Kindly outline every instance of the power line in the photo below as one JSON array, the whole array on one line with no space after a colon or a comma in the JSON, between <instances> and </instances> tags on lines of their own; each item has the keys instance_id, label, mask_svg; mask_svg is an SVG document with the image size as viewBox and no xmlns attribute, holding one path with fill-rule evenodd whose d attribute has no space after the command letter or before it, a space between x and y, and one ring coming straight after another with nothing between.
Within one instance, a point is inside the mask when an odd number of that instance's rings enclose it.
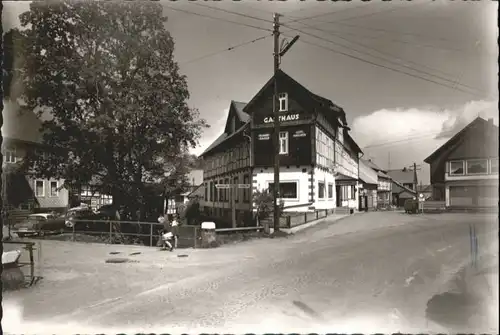
<instances>
[{"instance_id":1,"label":"power line","mask_svg":"<svg viewBox=\"0 0 500 335\"><path fill-rule=\"evenodd\" d=\"M283 24L288 24L296 22L299 22L325 16L336 14L350 10L362 7L365 7L371 3L366 3L368 4L364 4L353 7L345 8L325 13L322 13L307 17L297 18L299 17L292 17L288 15L285 16L292 18L293 20L288 21Z\"/></svg>"},{"instance_id":2,"label":"power line","mask_svg":"<svg viewBox=\"0 0 500 335\"><path fill-rule=\"evenodd\" d=\"M434 132L424 133L417 135L408 137L404 139L381 142L365 146L363 149L368 149L373 148L382 147L390 145L405 143L410 142L415 140L419 140L426 139L432 136L436 136L442 133L442 131L437 131L439 132Z\"/></svg>"},{"instance_id":3,"label":"power line","mask_svg":"<svg viewBox=\"0 0 500 335\"><path fill-rule=\"evenodd\" d=\"M243 23L229 20L204 14L202 14L194 12L187 10L176 8L167 5L163 5L163 7L165 7L175 11L183 12L189 14L212 19L238 25L252 28L270 32L273 30L269 29L268 29Z\"/></svg>"},{"instance_id":4,"label":"power line","mask_svg":"<svg viewBox=\"0 0 500 335\"><path fill-rule=\"evenodd\" d=\"M361 43L355 42L345 38L340 35L330 31L324 30L308 25L304 23L300 23L311 29L320 31L325 32L349 43L358 45L369 50L372 50L382 55L390 57L394 57L394 56L380 51L376 49ZM419 70L403 64L397 66L400 66L439 79L446 81L452 84L456 83L456 78L448 78L436 75L425 71ZM362 54L365 53L371 56L396 65L398 65L386 57L381 57L361 51L355 49L351 47L346 46L334 41L329 40L331 43L339 45L343 47L354 51ZM396 59L400 62L405 61L408 63L412 63L418 66L425 67L433 71L437 72L441 72L440 70L432 68L422 64L408 60ZM458 84L474 91L476 88L463 84Z\"/></svg>"},{"instance_id":5,"label":"power line","mask_svg":"<svg viewBox=\"0 0 500 335\"><path fill-rule=\"evenodd\" d=\"M398 32L392 31L388 29L377 28L361 26L353 24L337 22L333 22L332 24L336 24L348 27L372 31L378 31L383 32L389 34L401 35L405 35L419 37L423 37L429 39L436 39L436 41L444 41L446 42L457 43L457 41L452 41L448 39L440 37L431 37L427 35L405 32ZM322 22L326 23L328 22L324 21Z\"/></svg>"},{"instance_id":6,"label":"power line","mask_svg":"<svg viewBox=\"0 0 500 335\"><path fill-rule=\"evenodd\" d=\"M472 52L472 50L451 47L449 46L442 46L430 44L426 44L414 42L410 42L402 39L392 38L385 38L384 41L405 44L409 44L415 47L428 48L439 50L458 52L472 54L483 57L492 57L491 53L483 54L485 53ZM351 35L357 37L368 39L380 39L380 36L372 36L358 33L342 31L342 34ZM345 26L353 27L358 27L363 29L376 31L378 29L374 29L352 25L348 25L341 23L336 22L332 22L332 24L337 24ZM414 35L409 33L401 33L401 35ZM445 40L451 43L455 43L449 40ZM423 35L415 35L416 36L425 36ZM393 32L394 34L398 34L397 32ZM330 31L329 29L324 31Z\"/></svg>"},{"instance_id":7,"label":"power line","mask_svg":"<svg viewBox=\"0 0 500 335\"><path fill-rule=\"evenodd\" d=\"M272 36L272 34L270 34L243 43L236 45L230 47L225 49L210 53L191 60L184 62L179 63L183 65L189 64L200 60L214 56L227 51L231 51L239 47L247 45L258 41L266 38Z\"/></svg>"},{"instance_id":8,"label":"power line","mask_svg":"<svg viewBox=\"0 0 500 335\"><path fill-rule=\"evenodd\" d=\"M327 23L340 22L345 21L362 18L379 14L392 12L407 8L411 6L416 6L424 4L428 4L432 2L425 2L421 1L423 2L414 2L408 5L405 5L399 6L395 8L388 8L378 11L359 15L336 20L328 22L324 22Z\"/></svg>"},{"instance_id":9,"label":"power line","mask_svg":"<svg viewBox=\"0 0 500 335\"><path fill-rule=\"evenodd\" d=\"M339 54L343 55L347 57L361 61L372 65L390 70L394 72L405 74L409 76L413 77L429 82L455 90L463 92L474 96L478 96L478 94L457 88L452 87L437 81L436 81L423 77L407 72L396 69L367 60L344 52L340 51L318 44L308 41L301 39L300 42L308 44ZM307 35L309 35L328 42L332 43L332 41L313 35L309 33L294 29Z\"/></svg>"},{"instance_id":10,"label":"power line","mask_svg":"<svg viewBox=\"0 0 500 335\"><path fill-rule=\"evenodd\" d=\"M236 15L252 19L257 20L263 21L269 23L273 24L273 21L245 14L240 13L233 11L227 10L220 8L210 6L198 3L192 2L187 2L190 3L190 4L202 7L207 8L218 11L224 12L230 14Z\"/></svg>"}]
</instances>

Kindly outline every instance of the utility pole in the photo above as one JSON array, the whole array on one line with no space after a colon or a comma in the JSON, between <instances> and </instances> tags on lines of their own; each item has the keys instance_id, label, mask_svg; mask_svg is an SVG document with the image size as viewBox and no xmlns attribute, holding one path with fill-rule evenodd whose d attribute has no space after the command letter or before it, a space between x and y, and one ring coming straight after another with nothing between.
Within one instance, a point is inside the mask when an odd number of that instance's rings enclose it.
<instances>
[{"instance_id":1,"label":"utility pole","mask_svg":"<svg viewBox=\"0 0 500 335\"><path fill-rule=\"evenodd\" d=\"M413 170L414 175L413 178L413 182L414 190L416 193L417 189L418 181L417 175L417 171L421 170L421 169L420 165L416 166L418 165L414 162L410 169Z\"/></svg>"},{"instance_id":2,"label":"utility pole","mask_svg":"<svg viewBox=\"0 0 500 335\"><path fill-rule=\"evenodd\" d=\"M274 202L273 206L274 232L278 232L280 228L280 222L279 203L278 203L280 183L279 168L279 156L280 152L279 135L280 127L278 107L278 86L276 77L279 69L279 34L280 36L279 27L279 14L275 12L273 21L274 53L273 51L274 67L274 88L273 107L274 129L273 137L274 149L274 185L273 196Z\"/></svg>"},{"instance_id":3,"label":"utility pole","mask_svg":"<svg viewBox=\"0 0 500 335\"><path fill-rule=\"evenodd\" d=\"M274 151L274 188L273 192L274 204L273 208L274 230L277 233L280 229L280 220L279 203L280 175L279 177L280 167L279 161L280 147L279 139L280 125L278 103L278 89L277 76L280 64L280 59L291 47L298 39L299 35L295 36L290 42L285 42L280 50L279 39L280 34L279 29L280 24L279 21L280 14L275 13L273 23L274 51L273 55L274 61L274 88L273 107L274 129L273 137Z\"/></svg>"}]
</instances>

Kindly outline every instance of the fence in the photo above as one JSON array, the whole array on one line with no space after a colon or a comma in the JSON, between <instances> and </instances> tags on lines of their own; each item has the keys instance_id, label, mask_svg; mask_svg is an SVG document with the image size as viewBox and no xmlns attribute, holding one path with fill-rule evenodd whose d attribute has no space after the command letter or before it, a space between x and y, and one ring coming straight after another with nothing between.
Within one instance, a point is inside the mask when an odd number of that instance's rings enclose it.
<instances>
[{"instance_id":1,"label":"fence","mask_svg":"<svg viewBox=\"0 0 500 335\"><path fill-rule=\"evenodd\" d=\"M349 208L343 207L342 208L328 209L324 209L306 212L300 212L296 213L290 212L285 212L280 218L280 228L290 229L313 221L325 218L333 214L338 215L348 215L352 212ZM267 220L272 220L271 218ZM272 212L271 215L272 218Z\"/></svg>"},{"instance_id":2,"label":"fence","mask_svg":"<svg viewBox=\"0 0 500 335\"><path fill-rule=\"evenodd\" d=\"M163 228L163 225L157 222L118 221L98 220L74 220L74 223L69 233L72 241L101 242L112 244L136 244L150 246L156 246L160 238L160 232ZM199 247L200 227L196 226L182 225L178 227L179 238L178 236L178 247L181 248Z\"/></svg>"},{"instance_id":3,"label":"fence","mask_svg":"<svg viewBox=\"0 0 500 335\"><path fill-rule=\"evenodd\" d=\"M12 272L17 271L21 271L24 277L26 286L30 286L36 283L40 279L42 278L42 248L40 242L9 241L3 241L4 248L4 252L17 250L21 251L20 257L17 263L17 266L12 268L4 268L4 272L10 271Z\"/></svg>"}]
</instances>

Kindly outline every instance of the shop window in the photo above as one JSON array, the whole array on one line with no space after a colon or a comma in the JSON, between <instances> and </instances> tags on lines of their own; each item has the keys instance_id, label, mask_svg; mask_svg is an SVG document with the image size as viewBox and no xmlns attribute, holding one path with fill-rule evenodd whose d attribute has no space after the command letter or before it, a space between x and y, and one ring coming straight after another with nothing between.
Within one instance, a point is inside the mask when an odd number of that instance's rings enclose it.
<instances>
[{"instance_id":1,"label":"shop window","mask_svg":"<svg viewBox=\"0 0 500 335\"><path fill-rule=\"evenodd\" d=\"M328 184L328 198L331 199L333 198L333 184Z\"/></svg>"},{"instance_id":2,"label":"shop window","mask_svg":"<svg viewBox=\"0 0 500 335\"><path fill-rule=\"evenodd\" d=\"M279 194L279 198L284 199L298 199L298 187L297 182L282 182L284 183L280 183ZM274 183L269 183L268 190L272 193L274 188Z\"/></svg>"}]
</instances>

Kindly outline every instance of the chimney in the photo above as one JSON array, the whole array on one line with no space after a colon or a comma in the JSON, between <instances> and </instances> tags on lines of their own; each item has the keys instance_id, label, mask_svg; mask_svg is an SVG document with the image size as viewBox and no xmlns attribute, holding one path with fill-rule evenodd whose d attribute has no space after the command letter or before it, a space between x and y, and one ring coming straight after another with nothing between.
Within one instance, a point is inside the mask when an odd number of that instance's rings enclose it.
<instances>
[{"instance_id":1,"label":"chimney","mask_svg":"<svg viewBox=\"0 0 500 335\"><path fill-rule=\"evenodd\" d=\"M489 118L488 121L488 123L492 125L493 123L493 118Z\"/></svg>"}]
</instances>

